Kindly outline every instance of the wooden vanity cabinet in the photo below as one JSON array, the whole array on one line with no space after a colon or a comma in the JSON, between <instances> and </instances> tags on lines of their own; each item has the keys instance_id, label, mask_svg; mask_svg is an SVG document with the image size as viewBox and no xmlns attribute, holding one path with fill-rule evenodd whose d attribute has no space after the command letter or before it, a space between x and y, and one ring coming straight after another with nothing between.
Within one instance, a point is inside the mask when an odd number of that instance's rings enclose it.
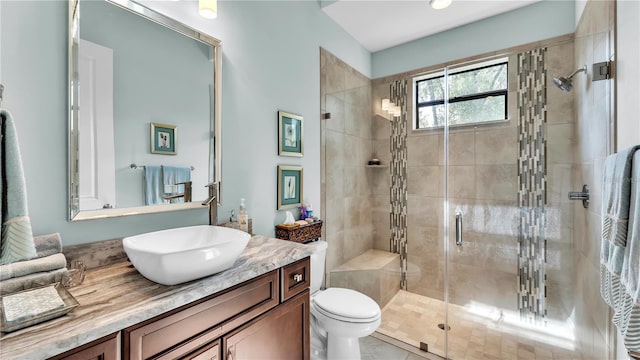
<instances>
[{"instance_id":1,"label":"wooden vanity cabinet","mask_svg":"<svg viewBox=\"0 0 640 360\"><path fill-rule=\"evenodd\" d=\"M310 354L309 321L309 257L301 260L242 283L222 292L207 297L123 330L123 359L128 360L157 359L225 360L248 359L308 359Z\"/></svg>"},{"instance_id":2,"label":"wooden vanity cabinet","mask_svg":"<svg viewBox=\"0 0 640 360\"><path fill-rule=\"evenodd\" d=\"M308 257L178 308L56 356L49 360L140 360L146 359L163 360L174 359L189 360L242 360L247 359L308 360L310 356L310 290L310 258Z\"/></svg>"},{"instance_id":3,"label":"wooden vanity cabinet","mask_svg":"<svg viewBox=\"0 0 640 360\"><path fill-rule=\"evenodd\" d=\"M212 342L227 332L249 321L279 304L279 273L277 269L268 273L211 296L179 308L128 328L123 331L124 341L124 360L161 359L172 359L181 358Z\"/></svg>"}]
</instances>

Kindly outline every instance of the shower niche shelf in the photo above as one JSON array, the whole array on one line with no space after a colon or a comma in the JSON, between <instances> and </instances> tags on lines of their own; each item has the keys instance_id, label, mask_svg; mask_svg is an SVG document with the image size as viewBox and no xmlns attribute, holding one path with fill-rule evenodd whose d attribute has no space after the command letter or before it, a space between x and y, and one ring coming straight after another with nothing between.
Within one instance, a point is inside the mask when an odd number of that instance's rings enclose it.
<instances>
[{"instance_id":1,"label":"shower niche shelf","mask_svg":"<svg viewBox=\"0 0 640 360\"><path fill-rule=\"evenodd\" d=\"M366 168L387 168L390 166L386 165L365 165Z\"/></svg>"}]
</instances>

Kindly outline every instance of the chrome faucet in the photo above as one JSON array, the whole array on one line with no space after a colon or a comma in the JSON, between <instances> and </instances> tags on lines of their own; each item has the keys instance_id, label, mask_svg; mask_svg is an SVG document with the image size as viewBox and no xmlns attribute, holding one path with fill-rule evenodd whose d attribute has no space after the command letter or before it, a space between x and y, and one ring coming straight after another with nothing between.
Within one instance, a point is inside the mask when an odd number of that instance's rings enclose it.
<instances>
[{"instance_id":1,"label":"chrome faucet","mask_svg":"<svg viewBox=\"0 0 640 360\"><path fill-rule=\"evenodd\" d=\"M208 198L204 201L202 203L203 206L209 206L209 225L217 225L217 210L218 200L217 202L218 185L215 181L205 186L209 188L209 194Z\"/></svg>"}]
</instances>

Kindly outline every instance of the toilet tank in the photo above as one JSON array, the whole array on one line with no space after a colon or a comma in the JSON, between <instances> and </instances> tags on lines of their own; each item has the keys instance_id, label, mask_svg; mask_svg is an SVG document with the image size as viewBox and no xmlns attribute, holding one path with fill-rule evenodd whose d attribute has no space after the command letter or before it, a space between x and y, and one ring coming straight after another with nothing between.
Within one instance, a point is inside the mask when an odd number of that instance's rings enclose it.
<instances>
[{"instance_id":1,"label":"toilet tank","mask_svg":"<svg viewBox=\"0 0 640 360\"><path fill-rule=\"evenodd\" d=\"M321 289L324 276L325 268L325 262L327 247L328 245L326 241L322 240L319 240L314 242L308 243L307 246L311 246L315 247L315 251L313 253L310 257L311 277L310 290L312 294Z\"/></svg>"}]
</instances>

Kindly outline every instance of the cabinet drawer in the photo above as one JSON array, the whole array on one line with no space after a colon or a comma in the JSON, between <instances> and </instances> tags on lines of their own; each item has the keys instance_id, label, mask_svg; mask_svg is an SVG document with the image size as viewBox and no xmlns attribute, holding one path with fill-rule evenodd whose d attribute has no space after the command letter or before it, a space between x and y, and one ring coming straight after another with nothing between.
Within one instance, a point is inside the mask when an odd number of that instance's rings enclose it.
<instances>
[{"instance_id":1,"label":"cabinet drawer","mask_svg":"<svg viewBox=\"0 0 640 360\"><path fill-rule=\"evenodd\" d=\"M124 359L139 360L153 358L177 358L182 357L205 345L221 335L278 305L279 284L278 277L278 269L219 293L197 301L124 330Z\"/></svg>"},{"instance_id":2,"label":"cabinet drawer","mask_svg":"<svg viewBox=\"0 0 640 360\"><path fill-rule=\"evenodd\" d=\"M281 268L281 303L291 298L306 289L310 287L310 258L307 257L294 263L288 265Z\"/></svg>"}]
</instances>

